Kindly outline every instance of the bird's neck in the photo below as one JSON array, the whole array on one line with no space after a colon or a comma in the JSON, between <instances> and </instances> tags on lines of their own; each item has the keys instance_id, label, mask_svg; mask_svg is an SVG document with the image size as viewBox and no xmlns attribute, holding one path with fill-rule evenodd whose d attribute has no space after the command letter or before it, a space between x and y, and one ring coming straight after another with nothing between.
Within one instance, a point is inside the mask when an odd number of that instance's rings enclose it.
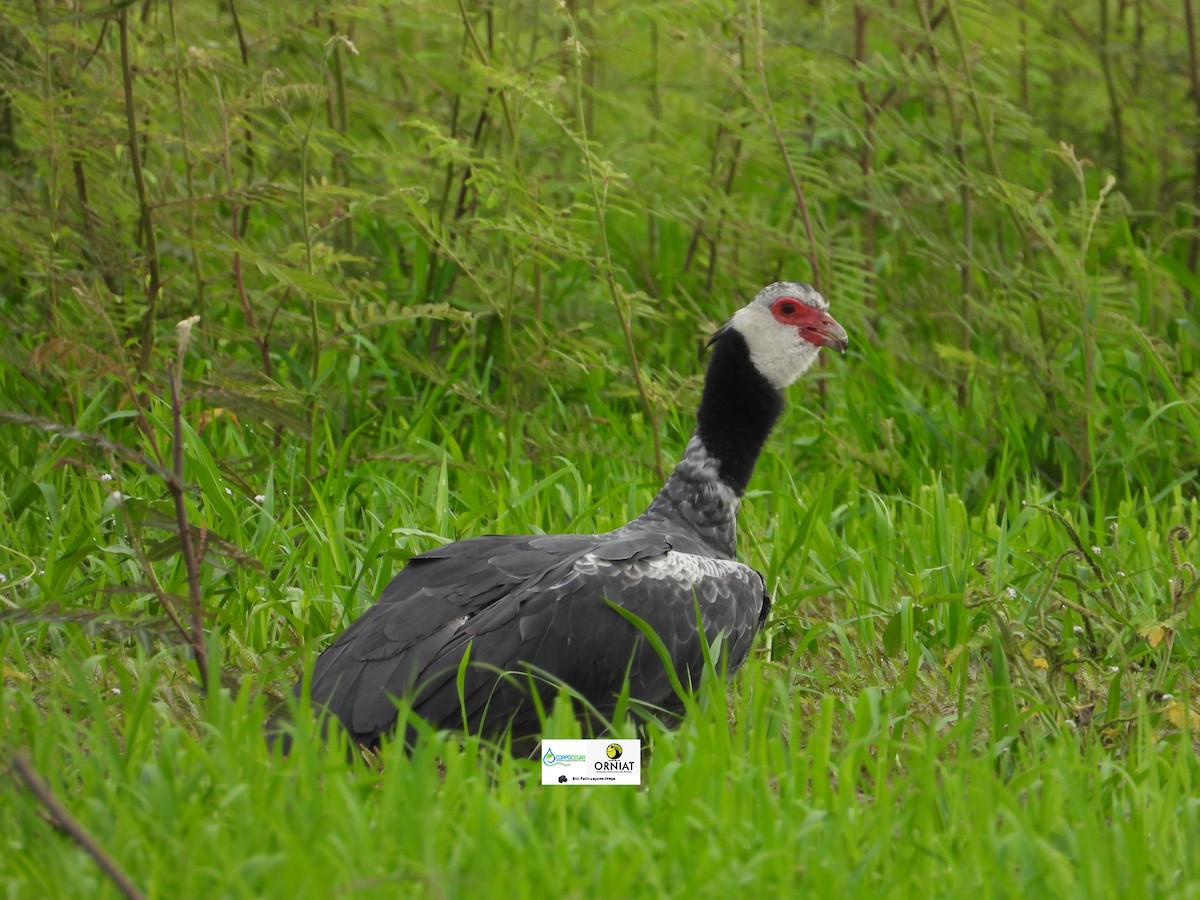
<instances>
[{"instance_id":1,"label":"bird's neck","mask_svg":"<svg viewBox=\"0 0 1200 900\"><path fill-rule=\"evenodd\" d=\"M762 448L783 409L783 395L753 364L745 338L735 329L727 327L715 342L697 415L697 435L710 456L718 462L719 476L740 497L745 491Z\"/></svg>"},{"instance_id":2,"label":"bird's neck","mask_svg":"<svg viewBox=\"0 0 1200 900\"><path fill-rule=\"evenodd\" d=\"M716 340L697 416L697 428L676 468L640 519L649 522L660 520L685 523L699 538L730 559L736 551L736 517L740 498L745 490L763 446L784 406L781 393L753 365L745 340L736 330L728 329Z\"/></svg>"}]
</instances>

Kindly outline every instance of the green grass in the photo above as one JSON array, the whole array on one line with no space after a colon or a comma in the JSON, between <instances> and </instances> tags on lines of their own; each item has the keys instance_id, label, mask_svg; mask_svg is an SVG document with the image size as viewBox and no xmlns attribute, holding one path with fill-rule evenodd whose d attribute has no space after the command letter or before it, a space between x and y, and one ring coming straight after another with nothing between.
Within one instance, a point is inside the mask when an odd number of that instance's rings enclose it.
<instances>
[{"instance_id":1,"label":"green grass","mask_svg":"<svg viewBox=\"0 0 1200 900\"><path fill-rule=\"evenodd\" d=\"M117 896L118 890L19 777L20 759L148 896L509 895L714 896L746 891L815 896L1196 896L1200 893L1197 554L1200 399L1194 110L1183 19L1133 3L1070 11L1042 2L991 5L797 4L334 4L315 11L247 0L224 6L163 3L98 10L0 3L0 652L0 888L8 896ZM389 747L374 765L351 764L288 699L290 687L323 646L374 599L407 557L445 541L489 532L606 531L642 511L691 432L707 332L775 277L815 279L853 342L796 385L743 503L739 557L764 572L775 606L754 654L732 683L707 677L678 730L649 729L642 789L543 790L535 763L458 735L426 733L411 757ZM263 723L283 707L296 714L294 753L271 755ZM194 609L201 612L208 669L198 670ZM184 459L178 499L169 486L176 446ZM175 323L199 315L185 353ZM546 727L566 737L574 726L558 709ZM183 534L199 567L194 600Z\"/></svg>"}]
</instances>

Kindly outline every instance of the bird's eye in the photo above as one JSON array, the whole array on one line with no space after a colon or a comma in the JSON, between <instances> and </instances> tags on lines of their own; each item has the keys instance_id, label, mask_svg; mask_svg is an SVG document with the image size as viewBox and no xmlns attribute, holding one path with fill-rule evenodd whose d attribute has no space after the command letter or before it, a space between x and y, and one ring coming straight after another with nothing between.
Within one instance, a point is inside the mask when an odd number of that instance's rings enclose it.
<instances>
[{"instance_id":1,"label":"bird's eye","mask_svg":"<svg viewBox=\"0 0 1200 900\"><path fill-rule=\"evenodd\" d=\"M791 316L795 314L796 310L795 304L788 302L790 303L785 303L780 306L780 312L785 316Z\"/></svg>"}]
</instances>

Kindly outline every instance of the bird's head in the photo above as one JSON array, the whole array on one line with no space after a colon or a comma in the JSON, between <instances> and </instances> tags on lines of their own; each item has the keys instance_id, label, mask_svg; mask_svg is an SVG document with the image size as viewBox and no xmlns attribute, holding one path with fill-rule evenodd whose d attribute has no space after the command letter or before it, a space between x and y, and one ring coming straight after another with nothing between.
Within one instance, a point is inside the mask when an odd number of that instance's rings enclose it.
<instances>
[{"instance_id":1,"label":"bird's head","mask_svg":"<svg viewBox=\"0 0 1200 900\"><path fill-rule=\"evenodd\" d=\"M828 314L829 303L810 285L797 282L777 282L766 287L746 306L737 312L714 337L714 341L729 330L737 331L744 339L754 366L776 388L782 390L801 376L814 362L821 347L829 347L845 352L848 347L848 337L845 329Z\"/></svg>"}]
</instances>

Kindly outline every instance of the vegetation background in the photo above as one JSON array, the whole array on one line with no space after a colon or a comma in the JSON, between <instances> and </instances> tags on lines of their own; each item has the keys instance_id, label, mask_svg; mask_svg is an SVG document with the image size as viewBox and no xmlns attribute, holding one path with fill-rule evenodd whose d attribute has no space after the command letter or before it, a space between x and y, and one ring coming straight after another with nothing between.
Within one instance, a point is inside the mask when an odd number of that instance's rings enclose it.
<instances>
[{"instance_id":1,"label":"vegetation background","mask_svg":"<svg viewBox=\"0 0 1200 900\"><path fill-rule=\"evenodd\" d=\"M0 693L0 885L7 896L605 895L713 895L751 888L825 896L1200 895L1200 768L1197 764L1197 467L1200 462L1200 70L1194 3L918 0L699 2L356 2L1 0L0 10L0 630L4 680ZM765 573L776 604L758 652L730 687L708 678L681 730L650 732L643 790L543 790L534 762L446 734L363 767L311 737L301 714L297 751L283 760L264 747L262 722L317 650L371 601L406 557L442 541L485 532L608 530L642 509L691 430L706 335L765 282L813 280L852 335L852 349L798 385L743 505L741 557Z\"/></svg>"}]
</instances>

